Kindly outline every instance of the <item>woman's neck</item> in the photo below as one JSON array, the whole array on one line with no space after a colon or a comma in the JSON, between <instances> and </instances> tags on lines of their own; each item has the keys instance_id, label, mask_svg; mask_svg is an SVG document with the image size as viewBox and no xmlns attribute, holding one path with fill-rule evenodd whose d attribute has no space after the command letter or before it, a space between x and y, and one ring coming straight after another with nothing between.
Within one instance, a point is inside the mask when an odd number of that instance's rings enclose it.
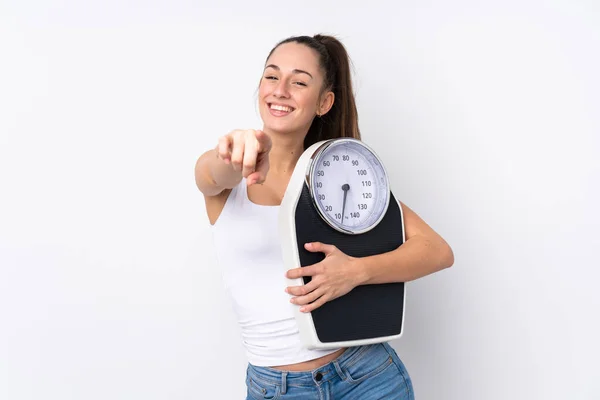
<instances>
[{"instance_id":1,"label":"woman's neck","mask_svg":"<svg viewBox=\"0 0 600 400\"><path fill-rule=\"evenodd\" d=\"M284 136L280 134L270 134L272 143L272 148L269 154L269 170L278 175L291 175L298 160L304 151L304 136L291 134Z\"/></svg>"}]
</instances>

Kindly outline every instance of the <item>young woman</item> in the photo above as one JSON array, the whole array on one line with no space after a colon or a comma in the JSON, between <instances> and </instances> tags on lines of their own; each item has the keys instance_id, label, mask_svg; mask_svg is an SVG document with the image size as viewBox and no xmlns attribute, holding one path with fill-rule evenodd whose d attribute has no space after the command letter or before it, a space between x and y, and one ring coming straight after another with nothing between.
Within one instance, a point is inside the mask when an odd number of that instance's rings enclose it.
<instances>
[{"instance_id":1,"label":"young woman","mask_svg":"<svg viewBox=\"0 0 600 400\"><path fill-rule=\"evenodd\" d=\"M372 257L352 258L328 243L307 243L306 250L325 253L326 258L316 265L287 271L288 277L313 276L309 284L296 287L285 287L277 228L277 212L295 165L304 150L317 141L342 137L360 138L348 56L343 45L332 36L315 35L288 38L276 45L267 58L259 89L259 107L263 125L262 130L235 130L220 138L216 147L198 158L195 170L196 183L205 198L207 212L213 231L218 260L222 268L225 285L233 301L249 363L246 381L248 399L414 399L411 379L394 349L386 343L328 350L308 350L301 345L292 307L301 307L303 312L310 312L326 302L346 294L358 285L410 281L453 265L453 254L448 244L408 207L401 203L405 219L406 241L399 249Z\"/></svg>"}]
</instances>

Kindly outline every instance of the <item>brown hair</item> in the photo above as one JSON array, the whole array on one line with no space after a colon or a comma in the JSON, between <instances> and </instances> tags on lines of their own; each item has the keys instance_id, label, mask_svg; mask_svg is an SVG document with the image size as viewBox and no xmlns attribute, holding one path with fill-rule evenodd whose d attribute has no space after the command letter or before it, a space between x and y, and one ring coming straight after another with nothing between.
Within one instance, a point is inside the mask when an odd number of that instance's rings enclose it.
<instances>
[{"instance_id":1,"label":"brown hair","mask_svg":"<svg viewBox=\"0 0 600 400\"><path fill-rule=\"evenodd\" d=\"M334 102L329 112L322 116L315 117L304 140L304 149L319 141L333 138L346 137L361 139L358 123L358 117L352 85L349 56L343 44L335 37L318 34L314 36L295 36L283 40L274 47L268 55L267 60L280 45L292 42L303 44L316 51L319 56L319 62L325 77L321 93L331 90L334 94Z\"/></svg>"}]
</instances>

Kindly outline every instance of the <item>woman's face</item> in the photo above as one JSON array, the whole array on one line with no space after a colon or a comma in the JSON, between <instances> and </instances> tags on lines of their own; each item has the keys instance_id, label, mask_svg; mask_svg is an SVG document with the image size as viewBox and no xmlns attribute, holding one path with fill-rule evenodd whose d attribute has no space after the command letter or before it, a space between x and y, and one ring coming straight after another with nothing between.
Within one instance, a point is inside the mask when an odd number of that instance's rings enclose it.
<instances>
[{"instance_id":1,"label":"woman's face","mask_svg":"<svg viewBox=\"0 0 600 400\"><path fill-rule=\"evenodd\" d=\"M317 52L302 44L291 42L279 46L272 54L267 61L259 88L259 110L266 129L274 132L287 133L302 131L306 133L317 113L323 114L330 109L333 99L333 92L319 101L324 78L320 67Z\"/></svg>"}]
</instances>

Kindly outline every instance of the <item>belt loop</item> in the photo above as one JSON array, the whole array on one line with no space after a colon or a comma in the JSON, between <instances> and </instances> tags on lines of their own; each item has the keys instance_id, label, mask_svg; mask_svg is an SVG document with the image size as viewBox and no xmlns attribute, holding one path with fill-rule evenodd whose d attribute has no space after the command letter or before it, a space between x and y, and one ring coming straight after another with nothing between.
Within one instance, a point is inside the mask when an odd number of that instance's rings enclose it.
<instances>
[{"instance_id":1,"label":"belt loop","mask_svg":"<svg viewBox=\"0 0 600 400\"><path fill-rule=\"evenodd\" d=\"M287 390L287 376L288 372L287 371L283 371L282 374L282 383L281 381L282 388L281 392L282 394L286 394Z\"/></svg>"},{"instance_id":2,"label":"belt loop","mask_svg":"<svg viewBox=\"0 0 600 400\"><path fill-rule=\"evenodd\" d=\"M334 366L336 371L342 380L346 381L346 376L339 364L337 360L334 360L333 363Z\"/></svg>"}]
</instances>

